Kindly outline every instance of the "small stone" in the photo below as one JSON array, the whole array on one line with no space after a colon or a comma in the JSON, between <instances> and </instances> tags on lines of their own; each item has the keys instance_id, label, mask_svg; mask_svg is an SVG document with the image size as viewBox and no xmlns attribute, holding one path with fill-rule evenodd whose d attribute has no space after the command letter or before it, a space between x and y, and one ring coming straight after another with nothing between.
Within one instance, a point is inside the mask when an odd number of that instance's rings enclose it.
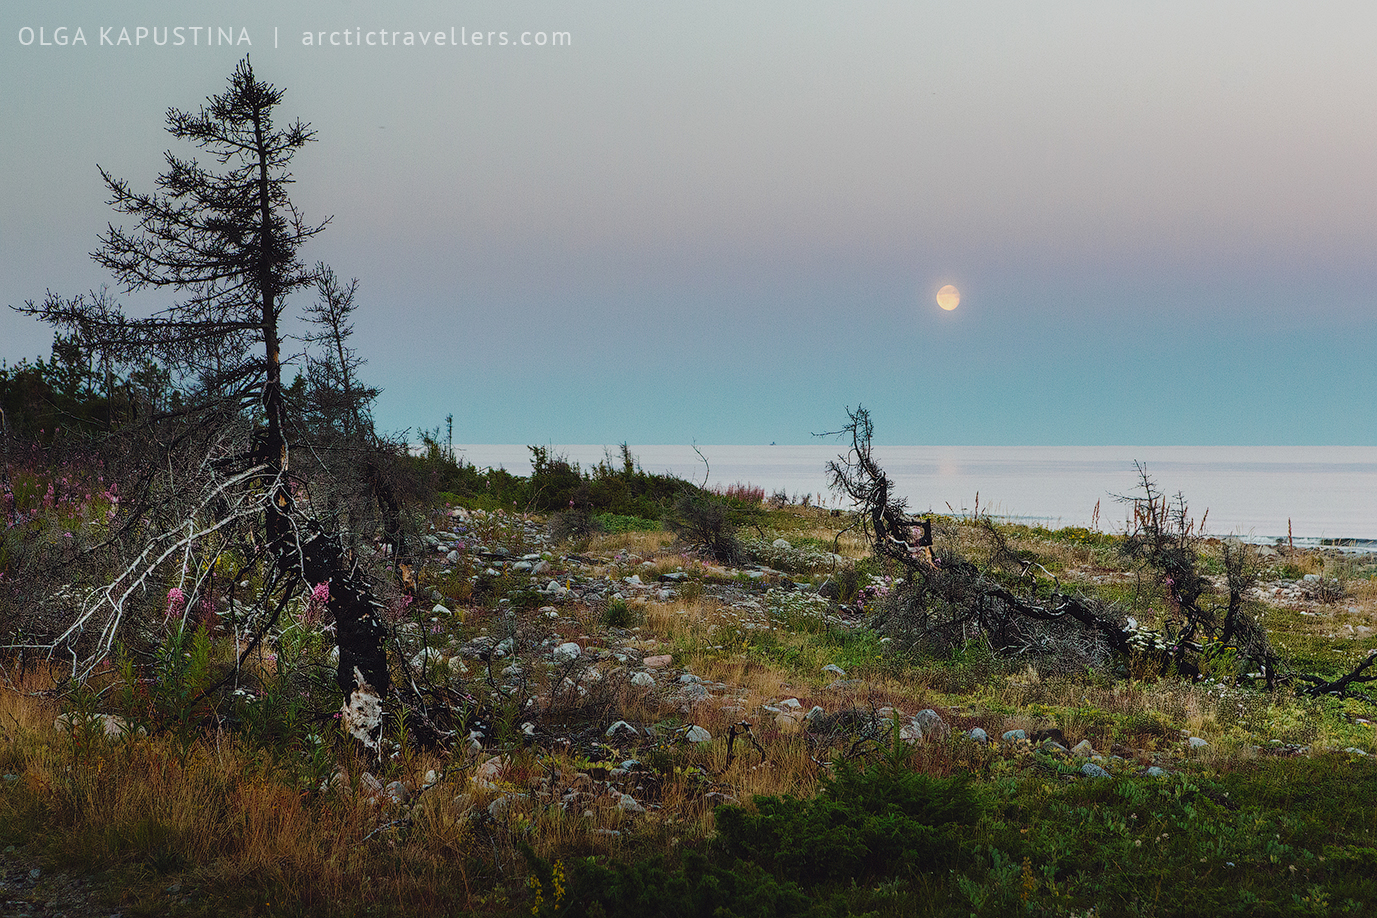
<instances>
[{"instance_id":1,"label":"small stone","mask_svg":"<svg viewBox=\"0 0 1377 918\"><path fill-rule=\"evenodd\" d=\"M654 679L648 672L637 672L630 677L630 683L639 688L651 688L655 683Z\"/></svg>"},{"instance_id":2,"label":"small stone","mask_svg":"<svg viewBox=\"0 0 1377 918\"><path fill-rule=\"evenodd\" d=\"M34 868L29 871L29 875L30 879L35 880L39 879L41 875L41 868Z\"/></svg>"},{"instance_id":3,"label":"small stone","mask_svg":"<svg viewBox=\"0 0 1377 918\"><path fill-rule=\"evenodd\" d=\"M920 726L915 723L910 723L901 727L899 731L899 740L910 745L915 745L923 741L924 737Z\"/></svg>"},{"instance_id":4,"label":"small stone","mask_svg":"<svg viewBox=\"0 0 1377 918\"><path fill-rule=\"evenodd\" d=\"M582 652L581 646L574 642L566 642L555 648L552 655L555 662L560 663L566 663L578 658Z\"/></svg>"},{"instance_id":5,"label":"small stone","mask_svg":"<svg viewBox=\"0 0 1377 918\"><path fill-rule=\"evenodd\" d=\"M616 804L617 808L623 812L634 815L638 814L642 814L646 812L645 807L641 805L629 794L622 794Z\"/></svg>"},{"instance_id":6,"label":"small stone","mask_svg":"<svg viewBox=\"0 0 1377 918\"><path fill-rule=\"evenodd\" d=\"M974 727L966 733L967 738L974 742L984 745L989 743L990 739L986 731L982 728L978 727Z\"/></svg>"},{"instance_id":7,"label":"small stone","mask_svg":"<svg viewBox=\"0 0 1377 918\"><path fill-rule=\"evenodd\" d=\"M1187 742L1190 749L1195 750L1209 748L1209 743L1205 739L1191 735Z\"/></svg>"},{"instance_id":8,"label":"small stone","mask_svg":"<svg viewBox=\"0 0 1377 918\"><path fill-rule=\"evenodd\" d=\"M1111 777L1110 773L1100 766L1092 762L1086 762L1081 766L1081 771L1084 776L1091 778L1107 778Z\"/></svg>"},{"instance_id":9,"label":"small stone","mask_svg":"<svg viewBox=\"0 0 1377 918\"><path fill-rule=\"evenodd\" d=\"M672 655L656 655L643 658L642 665L647 669L658 669L666 667L672 662Z\"/></svg>"},{"instance_id":10,"label":"small stone","mask_svg":"<svg viewBox=\"0 0 1377 918\"><path fill-rule=\"evenodd\" d=\"M1039 751L1051 755L1065 755L1070 752L1064 745L1054 740L1048 739L1039 746Z\"/></svg>"},{"instance_id":11,"label":"small stone","mask_svg":"<svg viewBox=\"0 0 1377 918\"><path fill-rule=\"evenodd\" d=\"M624 583L635 586L642 586L643 582L638 574L634 574L622 579Z\"/></svg>"},{"instance_id":12,"label":"small stone","mask_svg":"<svg viewBox=\"0 0 1377 918\"><path fill-rule=\"evenodd\" d=\"M844 670L835 664L828 664L822 668L822 672L836 675L836 676L844 678L847 674Z\"/></svg>"},{"instance_id":13,"label":"small stone","mask_svg":"<svg viewBox=\"0 0 1377 918\"><path fill-rule=\"evenodd\" d=\"M626 734L633 737L639 735L639 731L631 724L623 720L619 720L611 725L605 733L606 738L613 738L622 734Z\"/></svg>"},{"instance_id":14,"label":"small stone","mask_svg":"<svg viewBox=\"0 0 1377 918\"><path fill-rule=\"evenodd\" d=\"M778 702L778 706L783 709L801 710L802 706L798 699L791 697Z\"/></svg>"},{"instance_id":15,"label":"small stone","mask_svg":"<svg viewBox=\"0 0 1377 918\"><path fill-rule=\"evenodd\" d=\"M1021 740L1026 740L1027 736L1026 731L1022 729L1013 729L1002 734L1001 738L1004 743L1012 743Z\"/></svg>"},{"instance_id":16,"label":"small stone","mask_svg":"<svg viewBox=\"0 0 1377 918\"><path fill-rule=\"evenodd\" d=\"M711 741L712 737L709 731L702 727L697 725L693 725L683 734L685 741L692 743L702 743Z\"/></svg>"},{"instance_id":17,"label":"small stone","mask_svg":"<svg viewBox=\"0 0 1377 918\"><path fill-rule=\"evenodd\" d=\"M1162 768L1154 765L1147 768L1144 773L1146 777L1155 778L1159 778L1167 776L1168 772Z\"/></svg>"},{"instance_id":18,"label":"small stone","mask_svg":"<svg viewBox=\"0 0 1377 918\"><path fill-rule=\"evenodd\" d=\"M516 573L527 573L532 571L533 567L532 562L521 560L512 565L512 571Z\"/></svg>"},{"instance_id":19,"label":"small stone","mask_svg":"<svg viewBox=\"0 0 1377 918\"><path fill-rule=\"evenodd\" d=\"M398 781L394 781L385 786L385 792L392 800L396 805L404 805L408 800L410 796L409 792L405 785Z\"/></svg>"},{"instance_id":20,"label":"small stone","mask_svg":"<svg viewBox=\"0 0 1377 918\"><path fill-rule=\"evenodd\" d=\"M772 543L772 547L779 549L788 550L793 548L792 544L787 540L783 538L777 538Z\"/></svg>"},{"instance_id":21,"label":"small stone","mask_svg":"<svg viewBox=\"0 0 1377 918\"><path fill-rule=\"evenodd\" d=\"M423 784L428 787L437 783L438 779L438 773L432 769L426 772L423 780Z\"/></svg>"},{"instance_id":22,"label":"small stone","mask_svg":"<svg viewBox=\"0 0 1377 918\"><path fill-rule=\"evenodd\" d=\"M815 705L805 716L805 720L811 723L815 723L823 717L825 716L825 710L820 706Z\"/></svg>"},{"instance_id":23,"label":"small stone","mask_svg":"<svg viewBox=\"0 0 1377 918\"><path fill-rule=\"evenodd\" d=\"M437 615L451 615L451 610L442 603L436 603L431 610L432 614Z\"/></svg>"},{"instance_id":24,"label":"small stone","mask_svg":"<svg viewBox=\"0 0 1377 918\"><path fill-rule=\"evenodd\" d=\"M915 724L920 727L924 735L937 739L946 739L951 733L950 728L939 714L934 710L929 708L918 712L912 719Z\"/></svg>"},{"instance_id":25,"label":"small stone","mask_svg":"<svg viewBox=\"0 0 1377 918\"><path fill-rule=\"evenodd\" d=\"M1075 756L1088 758L1094 754L1093 745L1087 740L1083 740L1073 746L1070 751Z\"/></svg>"},{"instance_id":26,"label":"small stone","mask_svg":"<svg viewBox=\"0 0 1377 918\"><path fill-rule=\"evenodd\" d=\"M540 560L534 564L531 570L532 574L538 576L547 573L551 568L550 563L546 560Z\"/></svg>"}]
</instances>

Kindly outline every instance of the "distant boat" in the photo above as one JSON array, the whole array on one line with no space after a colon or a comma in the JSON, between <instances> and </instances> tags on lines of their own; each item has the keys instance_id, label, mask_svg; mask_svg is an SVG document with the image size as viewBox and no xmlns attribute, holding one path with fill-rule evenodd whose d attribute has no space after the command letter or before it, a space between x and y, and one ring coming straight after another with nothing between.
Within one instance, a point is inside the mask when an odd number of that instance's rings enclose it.
<instances>
[{"instance_id":1,"label":"distant boat","mask_svg":"<svg viewBox=\"0 0 1377 918\"><path fill-rule=\"evenodd\" d=\"M770 446L775 446L776 444L773 440L770 444Z\"/></svg>"}]
</instances>

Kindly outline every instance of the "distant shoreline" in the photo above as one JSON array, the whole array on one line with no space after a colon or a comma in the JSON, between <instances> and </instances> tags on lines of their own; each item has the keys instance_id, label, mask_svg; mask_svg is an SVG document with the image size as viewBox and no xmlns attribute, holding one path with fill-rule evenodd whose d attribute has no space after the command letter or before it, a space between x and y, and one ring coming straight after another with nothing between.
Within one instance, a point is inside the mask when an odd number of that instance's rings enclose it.
<instances>
[{"instance_id":1,"label":"distant shoreline","mask_svg":"<svg viewBox=\"0 0 1377 918\"><path fill-rule=\"evenodd\" d=\"M1098 525L1105 532L1123 531L1127 509L1115 496L1133 494L1139 483L1134 463L1141 462L1164 494L1184 493L1192 518L1205 517L1205 533L1215 537L1236 537L1255 544L1274 544L1290 535L1296 547L1333 548L1351 552L1377 551L1377 447L1171 447L1121 446L1101 447L875 446L876 457L915 513L970 514L979 511L1011 522L1055 528ZM823 440L809 445L630 445L630 452L646 471L671 473L702 485L748 483L831 507L843 506L828 490L824 463L842 453L849 444ZM503 467L520 476L530 474L529 447L522 444L454 444L456 456L477 467ZM620 444L542 445L586 469L611 456L614 466L620 464Z\"/></svg>"}]
</instances>

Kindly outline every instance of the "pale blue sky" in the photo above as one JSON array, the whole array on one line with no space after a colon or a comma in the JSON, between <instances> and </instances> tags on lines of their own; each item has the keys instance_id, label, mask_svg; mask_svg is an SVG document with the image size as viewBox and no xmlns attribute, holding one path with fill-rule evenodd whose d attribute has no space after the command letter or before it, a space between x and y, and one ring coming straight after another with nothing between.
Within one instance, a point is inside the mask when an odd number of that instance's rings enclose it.
<instances>
[{"instance_id":1,"label":"pale blue sky","mask_svg":"<svg viewBox=\"0 0 1377 918\"><path fill-rule=\"evenodd\" d=\"M749 2L291 3L9 2L1 9L0 304L84 290L107 280L86 256L111 218L95 163L147 190L162 165L164 112L219 92L246 49L259 76L287 89L282 115L311 121L320 139L297 159L295 199L308 216L334 221L303 255L361 280L358 345L383 393L376 415L386 430L437 426L451 412L462 442L799 443L844 421L844 405L867 404L884 442L972 444L1377 444L1377 361L1377 7L1367 3ZM350 29L570 32L571 47L301 47L302 31ZM100 27L247 28L253 46L100 47ZM49 330L7 311L0 315L0 358L46 355ZM84 28L87 47L24 45L22 29ZM945 282L961 287L962 306L943 314L932 298Z\"/></svg>"}]
</instances>

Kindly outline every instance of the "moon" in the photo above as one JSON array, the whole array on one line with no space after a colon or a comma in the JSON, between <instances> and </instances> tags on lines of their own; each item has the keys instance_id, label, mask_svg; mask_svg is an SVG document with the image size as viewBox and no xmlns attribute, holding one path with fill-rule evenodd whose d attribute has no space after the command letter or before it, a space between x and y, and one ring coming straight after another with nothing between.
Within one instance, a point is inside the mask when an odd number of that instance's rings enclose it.
<instances>
[{"instance_id":1,"label":"moon","mask_svg":"<svg viewBox=\"0 0 1377 918\"><path fill-rule=\"evenodd\" d=\"M944 286L937 292L936 299L937 304L944 310L949 311L956 309L960 302L960 294L958 290L955 286L949 284Z\"/></svg>"}]
</instances>

